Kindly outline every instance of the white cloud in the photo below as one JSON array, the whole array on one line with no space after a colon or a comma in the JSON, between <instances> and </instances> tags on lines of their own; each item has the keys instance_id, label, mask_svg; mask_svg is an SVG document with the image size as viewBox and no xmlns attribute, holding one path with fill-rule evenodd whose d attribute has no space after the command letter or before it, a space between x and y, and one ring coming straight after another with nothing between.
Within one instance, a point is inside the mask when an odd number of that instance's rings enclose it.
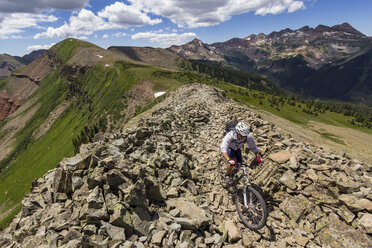
<instances>
[{"instance_id":1,"label":"white cloud","mask_svg":"<svg viewBox=\"0 0 372 248\"><path fill-rule=\"evenodd\" d=\"M67 10L78 9L82 8L88 4L89 0L29 0L25 1L15 0L0 0L0 12L5 13L38 13L43 10L48 9L62 9Z\"/></svg>"},{"instance_id":2,"label":"white cloud","mask_svg":"<svg viewBox=\"0 0 372 248\"><path fill-rule=\"evenodd\" d=\"M147 14L143 12L139 9L132 5L127 5L122 2L115 2L114 4L107 6L101 11L98 14L98 16L108 19L110 23L117 27L126 28L133 26L140 26L148 24L149 25L154 25L162 22L162 19L151 19Z\"/></svg>"},{"instance_id":3,"label":"white cloud","mask_svg":"<svg viewBox=\"0 0 372 248\"><path fill-rule=\"evenodd\" d=\"M12 37L9 35L18 34L24 32L23 29L28 28L32 28L43 29L39 24L44 23L53 22L57 20L56 16L51 15L39 14L17 13L11 14L3 14L3 15L0 21L0 37Z\"/></svg>"},{"instance_id":4,"label":"white cloud","mask_svg":"<svg viewBox=\"0 0 372 248\"><path fill-rule=\"evenodd\" d=\"M104 39L109 38L109 35L107 34L105 34L101 37Z\"/></svg>"},{"instance_id":5,"label":"white cloud","mask_svg":"<svg viewBox=\"0 0 372 248\"><path fill-rule=\"evenodd\" d=\"M48 27L47 31L42 33L37 34L33 37L36 39L44 37L53 38L61 38L66 37L84 35L82 36L87 36L91 35L95 31L109 29L111 29L110 25L101 18L97 16L91 11L83 9L76 15L72 15L70 18L69 23L65 23L65 24L61 26L56 28Z\"/></svg>"},{"instance_id":6,"label":"white cloud","mask_svg":"<svg viewBox=\"0 0 372 248\"><path fill-rule=\"evenodd\" d=\"M123 37L127 35L126 33L122 32L116 32L118 33L114 33L113 36L116 37Z\"/></svg>"},{"instance_id":7,"label":"white cloud","mask_svg":"<svg viewBox=\"0 0 372 248\"><path fill-rule=\"evenodd\" d=\"M134 40L142 39L144 40L148 40L151 42L155 42L160 44L164 46L164 47L172 45L181 45L198 36L194 33L184 33L180 34L176 33L164 33L146 32L142 32L133 35L130 37Z\"/></svg>"},{"instance_id":8,"label":"white cloud","mask_svg":"<svg viewBox=\"0 0 372 248\"><path fill-rule=\"evenodd\" d=\"M46 32L39 33L34 36L35 39L44 37L53 38L58 38L82 35L87 36L91 35L96 31L113 29L126 28L133 26L154 25L160 23L161 19L152 19L143 12L131 5L127 5L121 2L117 2L108 6L107 6L96 14L89 10L83 9L70 17L69 22L57 28L49 27Z\"/></svg>"},{"instance_id":9,"label":"white cloud","mask_svg":"<svg viewBox=\"0 0 372 248\"><path fill-rule=\"evenodd\" d=\"M48 49L54 45L56 44L54 43L47 45L35 45L29 46L27 47L27 51L30 51L44 49Z\"/></svg>"},{"instance_id":10,"label":"white cloud","mask_svg":"<svg viewBox=\"0 0 372 248\"><path fill-rule=\"evenodd\" d=\"M296 1L298 0L190 0L186 1L176 0L128 0L135 8L143 10L146 13L152 13L167 18L180 27L188 27L192 28L215 25L230 19L233 15L237 15L249 12L255 12L255 14L263 15L270 14L278 14L285 11L292 12L305 8L304 0Z\"/></svg>"}]
</instances>

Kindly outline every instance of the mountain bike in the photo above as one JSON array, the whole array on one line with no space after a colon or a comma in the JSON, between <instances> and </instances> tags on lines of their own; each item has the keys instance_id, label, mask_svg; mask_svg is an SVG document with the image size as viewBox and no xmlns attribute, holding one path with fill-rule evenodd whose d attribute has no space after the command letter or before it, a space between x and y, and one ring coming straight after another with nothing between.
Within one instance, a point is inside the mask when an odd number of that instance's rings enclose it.
<instances>
[{"instance_id":1,"label":"mountain bike","mask_svg":"<svg viewBox=\"0 0 372 248\"><path fill-rule=\"evenodd\" d=\"M257 190L251 182L247 170L252 165L242 163L235 166L232 171L233 178L231 182L226 181L225 173L227 162L225 159L221 158L218 163L218 177L221 185L230 192L229 189L230 187L235 188L233 192L234 193L235 203L238 214L244 225L253 230L258 230L265 226L268 216L266 202L263 197L261 193ZM243 179L244 186L240 188L236 188L242 177Z\"/></svg>"}]
</instances>

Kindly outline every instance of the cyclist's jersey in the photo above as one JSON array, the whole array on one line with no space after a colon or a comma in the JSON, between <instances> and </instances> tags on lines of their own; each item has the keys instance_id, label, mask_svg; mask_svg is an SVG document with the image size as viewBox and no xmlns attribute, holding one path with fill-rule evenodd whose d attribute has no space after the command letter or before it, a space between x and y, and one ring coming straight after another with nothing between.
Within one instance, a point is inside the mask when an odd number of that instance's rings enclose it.
<instances>
[{"instance_id":1,"label":"cyclist's jersey","mask_svg":"<svg viewBox=\"0 0 372 248\"><path fill-rule=\"evenodd\" d=\"M244 145L247 142L250 149L253 153L255 153L259 150L258 149L255 142L253 138L250 133L246 138L245 138L241 140L238 139L236 132L232 130L225 135L222 141L221 147L221 152L228 153L228 149L236 150L241 149Z\"/></svg>"}]
</instances>

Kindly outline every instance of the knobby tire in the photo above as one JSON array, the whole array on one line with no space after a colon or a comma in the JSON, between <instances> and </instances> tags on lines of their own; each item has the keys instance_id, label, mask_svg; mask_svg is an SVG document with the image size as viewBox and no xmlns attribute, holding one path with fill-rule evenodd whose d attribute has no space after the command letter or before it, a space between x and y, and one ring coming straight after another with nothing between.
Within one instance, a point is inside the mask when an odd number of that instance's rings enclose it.
<instances>
[{"instance_id":1,"label":"knobby tire","mask_svg":"<svg viewBox=\"0 0 372 248\"><path fill-rule=\"evenodd\" d=\"M247 202L249 203L251 199L253 202L252 207L251 205L249 209L244 206L244 192L243 188L236 191L235 199L235 203L238 214L244 225L253 230L258 230L265 226L267 219L267 209L265 200L259 192L251 186L247 186Z\"/></svg>"}]
</instances>

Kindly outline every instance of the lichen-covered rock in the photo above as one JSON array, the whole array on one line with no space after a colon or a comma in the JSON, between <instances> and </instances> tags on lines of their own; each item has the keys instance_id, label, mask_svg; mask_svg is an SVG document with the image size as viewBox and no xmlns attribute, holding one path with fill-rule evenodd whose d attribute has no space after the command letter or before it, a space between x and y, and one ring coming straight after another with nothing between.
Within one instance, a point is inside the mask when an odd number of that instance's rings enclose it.
<instances>
[{"instance_id":1,"label":"lichen-covered rock","mask_svg":"<svg viewBox=\"0 0 372 248\"><path fill-rule=\"evenodd\" d=\"M282 211L291 219L296 222L303 216L305 215L305 213L310 211L314 205L314 204L302 195L296 195L298 196L286 198L279 206Z\"/></svg>"},{"instance_id":2,"label":"lichen-covered rock","mask_svg":"<svg viewBox=\"0 0 372 248\"><path fill-rule=\"evenodd\" d=\"M350 226L341 221L336 217L333 214L318 221L321 223L319 224L325 226L316 234L319 238L320 244L323 246L328 246L334 248L338 248L342 247L346 248L353 247L359 248L368 247L372 247L372 242L371 238L364 234L356 230Z\"/></svg>"},{"instance_id":3,"label":"lichen-covered rock","mask_svg":"<svg viewBox=\"0 0 372 248\"><path fill-rule=\"evenodd\" d=\"M278 180L287 187L291 189L291 190L295 190L297 188L296 179L294 175L291 171L288 171Z\"/></svg>"}]
</instances>

